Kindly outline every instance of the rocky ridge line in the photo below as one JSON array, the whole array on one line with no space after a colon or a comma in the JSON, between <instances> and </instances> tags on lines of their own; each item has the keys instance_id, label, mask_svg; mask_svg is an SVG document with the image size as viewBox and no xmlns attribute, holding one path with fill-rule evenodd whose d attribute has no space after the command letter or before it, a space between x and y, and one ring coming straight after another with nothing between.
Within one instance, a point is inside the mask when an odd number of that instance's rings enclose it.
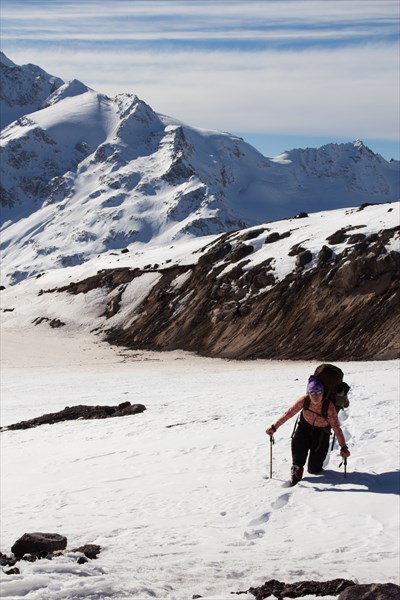
<instances>
[{"instance_id":1,"label":"rocky ridge line","mask_svg":"<svg viewBox=\"0 0 400 600\"><path fill-rule=\"evenodd\" d=\"M253 251L250 238L263 230L235 234L235 246L230 235L226 234L204 251L197 264L184 266L176 265L162 269L154 267L146 270L125 268L104 270L89 278L57 289L72 294L86 293L95 288L107 288L109 300L103 310L105 337L110 343L141 350L186 350L209 356L236 359L314 359L325 360L390 359L399 356L399 337L397 325L400 314L400 253L385 248L400 229L400 226L369 235L340 230L333 234L331 242L346 236L349 242L341 253L335 254L329 246L323 245L316 257L304 247L292 247L296 260L296 269L278 282L270 259L247 270L248 258ZM144 300L125 321L123 325L107 327L107 320L118 313L125 286L135 278L153 270L162 276ZM173 285L178 276L184 276L181 286ZM313 257L316 261L315 268L305 268ZM269 233L264 243L273 243Z\"/></svg>"}]
</instances>

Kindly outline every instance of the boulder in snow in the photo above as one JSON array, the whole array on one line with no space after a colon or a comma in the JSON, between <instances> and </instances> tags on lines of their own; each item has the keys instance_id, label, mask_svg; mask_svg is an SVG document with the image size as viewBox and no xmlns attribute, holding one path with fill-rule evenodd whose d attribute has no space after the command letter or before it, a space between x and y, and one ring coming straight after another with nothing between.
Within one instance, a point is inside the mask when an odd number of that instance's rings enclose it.
<instances>
[{"instance_id":1,"label":"boulder in snow","mask_svg":"<svg viewBox=\"0 0 400 600\"><path fill-rule=\"evenodd\" d=\"M46 552L50 553L56 551L65 549L67 545L67 538L61 534L49 533L36 532L32 533L25 533L15 542L11 549L12 553L17 557L21 557L25 554L35 554L41 552Z\"/></svg>"},{"instance_id":2,"label":"boulder in snow","mask_svg":"<svg viewBox=\"0 0 400 600\"><path fill-rule=\"evenodd\" d=\"M372 584L357 585L351 586L340 593L338 600L398 600L400 597L400 586L393 583L370 583Z\"/></svg>"}]
</instances>

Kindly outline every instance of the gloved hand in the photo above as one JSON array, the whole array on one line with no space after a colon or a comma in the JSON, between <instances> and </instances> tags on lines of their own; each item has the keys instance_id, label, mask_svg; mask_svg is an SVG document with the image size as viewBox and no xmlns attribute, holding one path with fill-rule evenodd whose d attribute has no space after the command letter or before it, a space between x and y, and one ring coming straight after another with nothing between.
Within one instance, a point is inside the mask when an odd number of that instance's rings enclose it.
<instances>
[{"instance_id":1,"label":"gloved hand","mask_svg":"<svg viewBox=\"0 0 400 600\"><path fill-rule=\"evenodd\" d=\"M276 427L273 425L270 426L270 427L266 429L266 434L269 434L267 435L273 436L276 431Z\"/></svg>"},{"instance_id":2,"label":"gloved hand","mask_svg":"<svg viewBox=\"0 0 400 600\"><path fill-rule=\"evenodd\" d=\"M350 453L348 449L347 445L346 445L341 448L340 454L342 458L348 458L350 455Z\"/></svg>"}]
</instances>

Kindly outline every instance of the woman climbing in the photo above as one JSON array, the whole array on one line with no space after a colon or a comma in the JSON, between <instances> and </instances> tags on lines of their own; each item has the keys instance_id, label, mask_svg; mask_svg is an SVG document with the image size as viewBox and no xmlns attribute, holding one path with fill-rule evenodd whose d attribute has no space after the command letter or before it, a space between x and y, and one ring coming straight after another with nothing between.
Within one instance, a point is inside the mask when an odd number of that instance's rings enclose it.
<instances>
[{"instance_id":1,"label":"woman climbing","mask_svg":"<svg viewBox=\"0 0 400 600\"><path fill-rule=\"evenodd\" d=\"M309 473L316 474L320 473L329 447L330 431L331 426L341 448L340 454L344 458L348 458L350 454L340 425L334 404L328 399L324 399L324 385L314 376L310 376L307 387L307 394L302 396L272 425L265 432L272 437L279 427L292 417L301 411L299 421L291 443L292 456L291 485L295 485L302 479L304 466L308 457L307 469Z\"/></svg>"}]
</instances>

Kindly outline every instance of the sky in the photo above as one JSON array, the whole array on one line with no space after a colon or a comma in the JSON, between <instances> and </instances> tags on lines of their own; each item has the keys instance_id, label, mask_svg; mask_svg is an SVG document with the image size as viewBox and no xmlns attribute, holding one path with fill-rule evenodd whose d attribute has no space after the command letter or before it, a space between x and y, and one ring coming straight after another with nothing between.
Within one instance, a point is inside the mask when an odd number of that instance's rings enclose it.
<instances>
[{"instance_id":1,"label":"sky","mask_svg":"<svg viewBox=\"0 0 400 600\"><path fill-rule=\"evenodd\" d=\"M387 159L400 157L399 88L399 0L112 0L1 0L1 50L16 64L34 63L67 81L76 78L98 91L112 96L123 92L136 94L158 112L169 115L195 127L225 131L241 136L269 157L297 147L317 147L330 142L342 143L359 139Z\"/></svg>"}]
</instances>

